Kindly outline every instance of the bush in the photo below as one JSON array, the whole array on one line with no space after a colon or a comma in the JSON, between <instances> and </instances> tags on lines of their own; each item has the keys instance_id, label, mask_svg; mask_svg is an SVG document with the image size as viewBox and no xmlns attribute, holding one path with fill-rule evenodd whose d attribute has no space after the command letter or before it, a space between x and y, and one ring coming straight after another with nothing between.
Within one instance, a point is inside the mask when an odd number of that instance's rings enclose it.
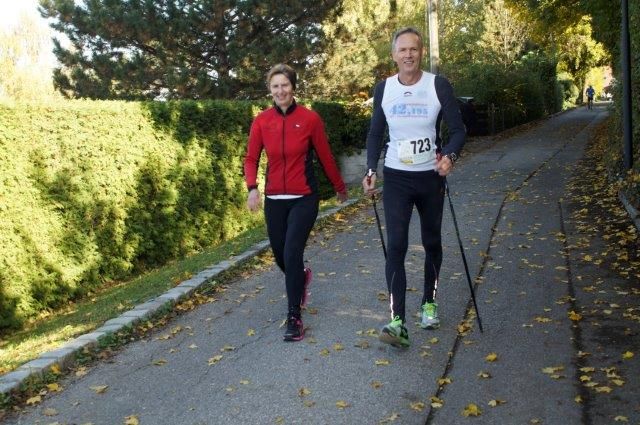
<instances>
[{"instance_id":1,"label":"bush","mask_svg":"<svg viewBox=\"0 0 640 425\"><path fill-rule=\"evenodd\" d=\"M54 105L30 105L0 106L0 166L3 171L0 184L0 329L18 327L27 319L45 310L55 308L94 289L105 282L128 278L149 268L220 243L259 223L263 217L245 212L246 189L244 183L242 166L250 124L255 114L268 104L261 102L202 101L154 102L64 101ZM327 105L326 110L335 110L326 128L346 151L353 146L361 119L349 120L349 106L331 107Z\"/></svg>"}]
</instances>

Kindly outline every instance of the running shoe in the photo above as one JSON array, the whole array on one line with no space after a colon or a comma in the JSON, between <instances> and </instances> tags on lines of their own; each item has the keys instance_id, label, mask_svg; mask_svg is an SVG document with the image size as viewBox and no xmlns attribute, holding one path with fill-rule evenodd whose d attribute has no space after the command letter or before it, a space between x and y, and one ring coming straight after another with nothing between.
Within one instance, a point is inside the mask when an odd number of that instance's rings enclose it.
<instances>
[{"instance_id":1,"label":"running shoe","mask_svg":"<svg viewBox=\"0 0 640 425\"><path fill-rule=\"evenodd\" d=\"M287 320L287 328L284 335L284 341L301 341L304 337L304 329L303 324L301 319L294 316L290 316Z\"/></svg>"},{"instance_id":2,"label":"running shoe","mask_svg":"<svg viewBox=\"0 0 640 425\"><path fill-rule=\"evenodd\" d=\"M307 303L309 296L309 287L311 283L312 279L312 272L310 268L306 267L304 269L304 287L301 302L301 307L305 307Z\"/></svg>"},{"instance_id":3,"label":"running shoe","mask_svg":"<svg viewBox=\"0 0 640 425\"><path fill-rule=\"evenodd\" d=\"M426 302L422 307L421 322L420 326L424 329L430 329L430 330L439 328L440 324L437 311L438 304L434 302L432 303Z\"/></svg>"},{"instance_id":4,"label":"running shoe","mask_svg":"<svg viewBox=\"0 0 640 425\"><path fill-rule=\"evenodd\" d=\"M399 316L396 316L390 323L384 326L379 336L380 341L391 345L395 347L408 347L410 344L407 330Z\"/></svg>"}]
</instances>

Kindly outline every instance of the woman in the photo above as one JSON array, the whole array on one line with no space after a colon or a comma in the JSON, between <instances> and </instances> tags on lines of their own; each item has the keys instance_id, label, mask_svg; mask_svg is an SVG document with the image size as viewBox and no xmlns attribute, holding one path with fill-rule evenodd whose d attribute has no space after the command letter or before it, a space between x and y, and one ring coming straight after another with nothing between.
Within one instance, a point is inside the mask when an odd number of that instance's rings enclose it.
<instances>
[{"instance_id":1,"label":"woman","mask_svg":"<svg viewBox=\"0 0 640 425\"><path fill-rule=\"evenodd\" d=\"M297 104L294 98L297 76L292 68L283 64L277 64L267 74L266 82L274 102L273 106L259 114L252 123L244 165L245 180L249 191L247 201L248 210L255 212L260 208L261 196L257 186L257 170L262 151L266 150L267 160L264 212L270 244L277 264L284 273L288 300L287 328L284 337L284 341L298 341L304 338L304 329L301 317L301 309L305 304L312 275L310 269L304 267L303 256L307 240L317 217L319 205L318 184L313 168L313 151L317 154L325 173L335 189L339 202L347 200L347 190L332 154L321 118L317 113Z\"/></svg>"}]
</instances>

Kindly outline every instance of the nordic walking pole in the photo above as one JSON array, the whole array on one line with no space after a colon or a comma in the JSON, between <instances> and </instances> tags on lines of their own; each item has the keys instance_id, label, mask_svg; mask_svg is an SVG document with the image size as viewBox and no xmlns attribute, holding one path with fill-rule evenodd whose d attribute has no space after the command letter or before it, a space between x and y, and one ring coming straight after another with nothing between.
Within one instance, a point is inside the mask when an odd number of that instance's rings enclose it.
<instances>
[{"instance_id":1,"label":"nordic walking pole","mask_svg":"<svg viewBox=\"0 0 640 425\"><path fill-rule=\"evenodd\" d=\"M382 247L385 259L387 258L387 254L385 245L384 241L383 232L382 232L380 219L376 205L375 194L372 194L371 197L376 218L377 225L382 245ZM370 169L367 175L368 181L369 184L371 180L371 177L373 174L371 170Z\"/></svg>"},{"instance_id":2,"label":"nordic walking pole","mask_svg":"<svg viewBox=\"0 0 640 425\"><path fill-rule=\"evenodd\" d=\"M445 176L444 180L445 188L448 199L451 212L456 233L467 278L475 310L476 310L476 316L480 331L483 332L483 329L479 312L474 291L470 276L469 270L460 235L456 217L450 194L449 189L448 183Z\"/></svg>"}]
</instances>

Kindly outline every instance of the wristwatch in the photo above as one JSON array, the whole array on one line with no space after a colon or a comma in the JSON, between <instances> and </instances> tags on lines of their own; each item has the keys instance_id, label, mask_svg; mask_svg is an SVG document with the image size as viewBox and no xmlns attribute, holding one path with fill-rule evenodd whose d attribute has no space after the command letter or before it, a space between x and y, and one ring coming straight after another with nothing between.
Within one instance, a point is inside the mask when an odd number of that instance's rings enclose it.
<instances>
[{"instance_id":1,"label":"wristwatch","mask_svg":"<svg viewBox=\"0 0 640 425\"><path fill-rule=\"evenodd\" d=\"M458 160L458 156L455 152L451 152L451 153L445 155L445 157L449 158L453 164Z\"/></svg>"}]
</instances>

